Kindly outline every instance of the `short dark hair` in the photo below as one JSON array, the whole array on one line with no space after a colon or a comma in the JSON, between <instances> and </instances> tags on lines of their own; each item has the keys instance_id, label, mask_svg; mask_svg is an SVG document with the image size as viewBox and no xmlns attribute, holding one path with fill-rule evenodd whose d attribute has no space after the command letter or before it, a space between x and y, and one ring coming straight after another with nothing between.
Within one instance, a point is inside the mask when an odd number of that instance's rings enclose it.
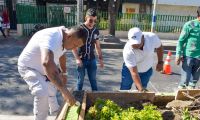
<instances>
[{"instance_id":1,"label":"short dark hair","mask_svg":"<svg viewBox=\"0 0 200 120\"><path fill-rule=\"evenodd\" d=\"M197 16L200 17L200 5L197 9Z\"/></svg>"},{"instance_id":2,"label":"short dark hair","mask_svg":"<svg viewBox=\"0 0 200 120\"><path fill-rule=\"evenodd\" d=\"M82 40L85 45L87 37L87 33L86 32L82 26L74 26L70 28L73 32L74 31L75 34L78 39L82 39Z\"/></svg>"},{"instance_id":3,"label":"short dark hair","mask_svg":"<svg viewBox=\"0 0 200 120\"><path fill-rule=\"evenodd\" d=\"M91 16L96 17L97 16L96 9L95 8L91 8L87 10L86 15L87 16Z\"/></svg>"}]
</instances>

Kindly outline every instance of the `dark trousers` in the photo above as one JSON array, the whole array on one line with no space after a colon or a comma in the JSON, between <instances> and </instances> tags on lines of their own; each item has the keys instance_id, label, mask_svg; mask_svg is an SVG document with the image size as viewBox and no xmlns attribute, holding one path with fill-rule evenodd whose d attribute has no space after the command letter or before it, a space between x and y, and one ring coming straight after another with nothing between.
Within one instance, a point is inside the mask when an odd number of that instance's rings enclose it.
<instances>
[{"instance_id":1,"label":"dark trousers","mask_svg":"<svg viewBox=\"0 0 200 120\"><path fill-rule=\"evenodd\" d=\"M180 86L181 86L185 87L190 86L194 88L195 88L196 85L200 77L200 60L196 58L188 57L183 57L183 61L182 65L181 76Z\"/></svg>"},{"instance_id":2,"label":"dark trousers","mask_svg":"<svg viewBox=\"0 0 200 120\"><path fill-rule=\"evenodd\" d=\"M93 60L82 60L83 66L79 67L79 65L77 69L78 73L77 88L77 90L82 90L83 86L84 79L85 75L85 71L87 70L88 77L91 85L92 91L97 91L97 87L96 76L97 67L96 63L96 59L91 59Z\"/></svg>"},{"instance_id":3,"label":"dark trousers","mask_svg":"<svg viewBox=\"0 0 200 120\"><path fill-rule=\"evenodd\" d=\"M3 27L0 27L0 31L1 31L4 37L5 39L6 37L6 36L2 28Z\"/></svg>"}]
</instances>

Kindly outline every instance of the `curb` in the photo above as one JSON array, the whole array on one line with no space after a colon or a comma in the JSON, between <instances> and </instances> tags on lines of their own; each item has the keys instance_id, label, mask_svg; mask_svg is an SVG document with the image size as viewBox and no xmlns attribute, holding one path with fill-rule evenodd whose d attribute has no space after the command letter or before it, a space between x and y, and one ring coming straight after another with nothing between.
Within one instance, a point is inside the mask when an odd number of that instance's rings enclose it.
<instances>
[{"instance_id":1,"label":"curb","mask_svg":"<svg viewBox=\"0 0 200 120\"><path fill-rule=\"evenodd\" d=\"M104 49L123 49L125 44L124 42L122 43L113 43L101 42L101 48ZM164 43L163 48L165 50L170 50L175 51L176 49L176 45L165 45Z\"/></svg>"}]
</instances>

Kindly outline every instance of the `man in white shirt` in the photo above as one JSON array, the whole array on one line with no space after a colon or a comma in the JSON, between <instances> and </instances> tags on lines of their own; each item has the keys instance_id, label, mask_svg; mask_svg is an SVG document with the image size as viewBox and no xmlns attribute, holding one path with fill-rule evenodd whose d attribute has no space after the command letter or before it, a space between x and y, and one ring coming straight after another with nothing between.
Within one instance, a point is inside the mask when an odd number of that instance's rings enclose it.
<instances>
[{"instance_id":1,"label":"man in white shirt","mask_svg":"<svg viewBox=\"0 0 200 120\"><path fill-rule=\"evenodd\" d=\"M162 71L163 67L163 51L161 42L157 35L153 33L149 32L143 32L138 28L134 27L129 30L128 35L128 39L129 39L124 48L123 53L123 57L124 61L122 71L122 78L120 90L130 90L134 81L136 88L140 91L146 91L147 85L153 72L152 68L154 60L154 50L156 49L158 61L156 68L157 71Z\"/></svg>"},{"instance_id":2,"label":"man in white shirt","mask_svg":"<svg viewBox=\"0 0 200 120\"><path fill-rule=\"evenodd\" d=\"M50 113L56 112L59 108L56 97L56 88L60 91L63 97L70 105L74 105L76 101L72 95L71 95L66 87L66 62L65 49L70 50L77 47L81 47L85 42L87 35L82 27L74 27L67 29L63 26L59 27L56 27L44 29L34 34L27 45L24 49L19 57L18 62L18 70L20 74L28 85L32 95L34 96L34 106L33 110L34 114L34 120L46 120L48 113L50 107ZM60 68L56 66L60 64Z\"/></svg>"}]
</instances>

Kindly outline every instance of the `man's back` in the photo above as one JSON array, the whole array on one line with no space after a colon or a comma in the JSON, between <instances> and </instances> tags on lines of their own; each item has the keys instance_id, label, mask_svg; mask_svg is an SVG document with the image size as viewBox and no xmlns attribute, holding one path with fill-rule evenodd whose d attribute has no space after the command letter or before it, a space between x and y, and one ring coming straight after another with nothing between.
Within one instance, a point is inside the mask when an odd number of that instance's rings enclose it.
<instances>
[{"instance_id":1,"label":"man's back","mask_svg":"<svg viewBox=\"0 0 200 120\"><path fill-rule=\"evenodd\" d=\"M36 69L37 70L43 74L44 74L43 67L42 69L41 56L41 49L50 49L54 54L54 59L55 63L58 63L59 61L59 57L63 54L62 41L63 36L62 35L62 29L65 27L55 27L53 28L49 28L42 30L38 32L32 37L27 45L24 49L20 56L19 55L18 64L20 66L24 66Z\"/></svg>"},{"instance_id":2,"label":"man's back","mask_svg":"<svg viewBox=\"0 0 200 120\"><path fill-rule=\"evenodd\" d=\"M135 61L137 65L137 67L139 72L144 72L153 66L154 58L154 52L155 48L156 48L160 47L161 43L159 38L154 33L148 32L143 32L144 38L144 43L143 50L137 49L133 49L129 43L127 42L125 46L123 51L123 55L126 65L128 64L126 60L129 59L128 62L129 60L131 61Z\"/></svg>"}]
</instances>

